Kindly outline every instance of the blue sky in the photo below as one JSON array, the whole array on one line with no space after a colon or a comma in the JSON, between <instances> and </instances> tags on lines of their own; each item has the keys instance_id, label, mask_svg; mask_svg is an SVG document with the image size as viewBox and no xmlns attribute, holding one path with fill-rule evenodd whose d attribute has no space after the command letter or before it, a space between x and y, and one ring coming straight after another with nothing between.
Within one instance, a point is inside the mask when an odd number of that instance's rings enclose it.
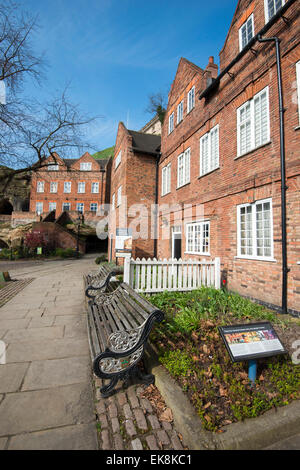
<instances>
[{"instance_id":1,"label":"blue sky","mask_svg":"<svg viewBox=\"0 0 300 470\"><path fill-rule=\"evenodd\" d=\"M56 95L70 82L69 96L74 103L79 104L82 110L92 116L102 116L89 129L90 142L100 150L114 145L119 121L123 121L131 129L139 130L152 116L145 112L150 94L160 92L167 94L174 78L180 57L184 57L203 68L207 65L209 56L213 55L217 64L219 52L222 47L236 7L237 0L215 0L211 2L201 0L185 2L177 0L153 0L149 2L137 0L18 0L22 8L39 17L40 30L34 35L34 47L37 52L44 52L48 63L47 77L40 88L27 82L25 92L40 99L46 99L50 95Z\"/></svg>"}]
</instances>

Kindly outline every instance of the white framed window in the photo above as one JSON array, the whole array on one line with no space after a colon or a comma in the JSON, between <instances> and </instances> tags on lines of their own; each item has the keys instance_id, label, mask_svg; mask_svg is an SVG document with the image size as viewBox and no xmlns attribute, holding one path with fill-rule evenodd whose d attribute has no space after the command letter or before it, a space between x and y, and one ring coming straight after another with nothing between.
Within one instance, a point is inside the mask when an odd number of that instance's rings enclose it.
<instances>
[{"instance_id":1,"label":"white framed window","mask_svg":"<svg viewBox=\"0 0 300 470\"><path fill-rule=\"evenodd\" d=\"M299 60L296 64L296 74L297 88L298 104L298 108L299 124L300 126L300 62Z\"/></svg>"},{"instance_id":2,"label":"white framed window","mask_svg":"<svg viewBox=\"0 0 300 470\"><path fill-rule=\"evenodd\" d=\"M55 211L56 209L56 202L49 202L49 212Z\"/></svg>"},{"instance_id":3,"label":"white framed window","mask_svg":"<svg viewBox=\"0 0 300 470\"><path fill-rule=\"evenodd\" d=\"M90 162L83 162L81 163L80 164L80 171L91 171L92 169L92 163Z\"/></svg>"},{"instance_id":4,"label":"white framed window","mask_svg":"<svg viewBox=\"0 0 300 470\"><path fill-rule=\"evenodd\" d=\"M195 87L194 85L188 93L187 98L187 113L188 113L194 108L195 104Z\"/></svg>"},{"instance_id":5,"label":"white framed window","mask_svg":"<svg viewBox=\"0 0 300 470\"><path fill-rule=\"evenodd\" d=\"M95 212L99 211L98 210L98 203L91 203L90 206L90 211Z\"/></svg>"},{"instance_id":6,"label":"white framed window","mask_svg":"<svg viewBox=\"0 0 300 470\"><path fill-rule=\"evenodd\" d=\"M117 194L117 207L119 207L121 205L122 201L122 187L121 185L118 189Z\"/></svg>"},{"instance_id":7,"label":"white framed window","mask_svg":"<svg viewBox=\"0 0 300 470\"><path fill-rule=\"evenodd\" d=\"M241 27L239 30L239 42L240 52L247 45L254 36L254 16L252 13L250 16Z\"/></svg>"},{"instance_id":8,"label":"white framed window","mask_svg":"<svg viewBox=\"0 0 300 470\"><path fill-rule=\"evenodd\" d=\"M48 171L58 171L59 169L59 165L57 164L49 164L48 167Z\"/></svg>"},{"instance_id":9,"label":"white framed window","mask_svg":"<svg viewBox=\"0 0 300 470\"><path fill-rule=\"evenodd\" d=\"M38 181L37 184L37 192L40 193L44 193L44 182L42 181Z\"/></svg>"},{"instance_id":10,"label":"white framed window","mask_svg":"<svg viewBox=\"0 0 300 470\"><path fill-rule=\"evenodd\" d=\"M91 192L94 194L99 193L99 182L94 182L92 183Z\"/></svg>"},{"instance_id":11,"label":"white framed window","mask_svg":"<svg viewBox=\"0 0 300 470\"><path fill-rule=\"evenodd\" d=\"M192 254L209 255L210 249L210 221L203 221L203 222L187 224L186 227L186 253Z\"/></svg>"},{"instance_id":12,"label":"white framed window","mask_svg":"<svg viewBox=\"0 0 300 470\"><path fill-rule=\"evenodd\" d=\"M50 182L50 193L57 193L58 187L58 183L56 182Z\"/></svg>"},{"instance_id":13,"label":"white framed window","mask_svg":"<svg viewBox=\"0 0 300 470\"><path fill-rule=\"evenodd\" d=\"M113 193L112 198L112 209L115 209L115 193Z\"/></svg>"},{"instance_id":14,"label":"white framed window","mask_svg":"<svg viewBox=\"0 0 300 470\"><path fill-rule=\"evenodd\" d=\"M62 210L65 211L70 211L71 209L71 204L69 203L64 202L62 205Z\"/></svg>"},{"instance_id":15,"label":"white framed window","mask_svg":"<svg viewBox=\"0 0 300 470\"><path fill-rule=\"evenodd\" d=\"M217 125L203 136L200 139L200 176L202 176L218 168L219 168L219 125Z\"/></svg>"},{"instance_id":16,"label":"white framed window","mask_svg":"<svg viewBox=\"0 0 300 470\"><path fill-rule=\"evenodd\" d=\"M170 193L171 189L171 163L170 163L162 169L162 196L166 195L166 194Z\"/></svg>"},{"instance_id":17,"label":"white framed window","mask_svg":"<svg viewBox=\"0 0 300 470\"><path fill-rule=\"evenodd\" d=\"M178 188L190 182L190 149L189 147L186 151L178 156L177 178L177 188Z\"/></svg>"},{"instance_id":18,"label":"white framed window","mask_svg":"<svg viewBox=\"0 0 300 470\"><path fill-rule=\"evenodd\" d=\"M120 165L122 158L122 151L120 151L117 156L115 162L115 169Z\"/></svg>"},{"instance_id":19,"label":"white framed window","mask_svg":"<svg viewBox=\"0 0 300 470\"><path fill-rule=\"evenodd\" d=\"M178 104L177 109L177 124L179 124L183 119L183 100Z\"/></svg>"},{"instance_id":20,"label":"white framed window","mask_svg":"<svg viewBox=\"0 0 300 470\"><path fill-rule=\"evenodd\" d=\"M64 182L64 193L71 193L71 182Z\"/></svg>"},{"instance_id":21,"label":"white framed window","mask_svg":"<svg viewBox=\"0 0 300 470\"><path fill-rule=\"evenodd\" d=\"M237 113L237 155L240 156L270 141L269 105L269 88L267 87L258 93L251 99L238 108Z\"/></svg>"},{"instance_id":22,"label":"white framed window","mask_svg":"<svg viewBox=\"0 0 300 470\"><path fill-rule=\"evenodd\" d=\"M41 215L43 212L43 202L36 202L36 211L37 215Z\"/></svg>"},{"instance_id":23,"label":"white framed window","mask_svg":"<svg viewBox=\"0 0 300 470\"><path fill-rule=\"evenodd\" d=\"M265 2L265 22L267 23L279 10L285 3L285 0L264 0Z\"/></svg>"},{"instance_id":24,"label":"white framed window","mask_svg":"<svg viewBox=\"0 0 300 470\"><path fill-rule=\"evenodd\" d=\"M77 203L76 206L76 210L81 213L85 212L84 211L84 203Z\"/></svg>"},{"instance_id":25,"label":"white framed window","mask_svg":"<svg viewBox=\"0 0 300 470\"><path fill-rule=\"evenodd\" d=\"M273 228L272 205L272 199L266 199L250 204L245 204L237 206L237 216L238 246L237 253L238 257L251 258L264 260L273 259Z\"/></svg>"},{"instance_id":26,"label":"white framed window","mask_svg":"<svg viewBox=\"0 0 300 470\"><path fill-rule=\"evenodd\" d=\"M172 131L173 133L174 127L174 112L169 116L169 120L168 133L169 135Z\"/></svg>"},{"instance_id":27,"label":"white framed window","mask_svg":"<svg viewBox=\"0 0 300 470\"><path fill-rule=\"evenodd\" d=\"M85 182L79 182L78 185L78 193L85 193Z\"/></svg>"}]
</instances>

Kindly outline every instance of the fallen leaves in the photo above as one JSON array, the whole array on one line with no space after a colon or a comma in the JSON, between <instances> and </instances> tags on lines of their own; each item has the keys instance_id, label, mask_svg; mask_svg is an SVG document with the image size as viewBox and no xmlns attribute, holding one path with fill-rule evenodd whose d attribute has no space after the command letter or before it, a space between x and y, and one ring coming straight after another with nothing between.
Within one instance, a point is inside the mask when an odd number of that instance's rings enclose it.
<instances>
[{"instance_id":1,"label":"fallen leaves","mask_svg":"<svg viewBox=\"0 0 300 470\"><path fill-rule=\"evenodd\" d=\"M173 414L170 408L166 408L166 410L159 416L159 420L162 421L171 423L173 420Z\"/></svg>"}]
</instances>

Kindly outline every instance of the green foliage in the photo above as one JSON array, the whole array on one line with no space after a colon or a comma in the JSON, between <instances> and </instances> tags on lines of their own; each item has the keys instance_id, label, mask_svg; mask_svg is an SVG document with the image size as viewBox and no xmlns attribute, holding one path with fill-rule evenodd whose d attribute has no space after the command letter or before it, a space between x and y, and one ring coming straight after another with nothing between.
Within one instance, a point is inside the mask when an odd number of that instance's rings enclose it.
<instances>
[{"instance_id":1,"label":"green foliage","mask_svg":"<svg viewBox=\"0 0 300 470\"><path fill-rule=\"evenodd\" d=\"M99 265L100 264L101 264L105 262L107 262L107 257L106 255L102 255L102 256L97 257L95 261L95 263Z\"/></svg>"},{"instance_id":2,"label":"green foliage","mask_svg":"<svg viewBox=\"0 0 300 470\"><path fill-rule=\"evenodd\" d=\"M77 255L81 256L81 254L74 250L70 248L65 249L59 248L58 247L55 251L55 256L58 256L62 258L72 258L77 257Z\"/></svg>"},{"instance_id":3,"label":"green foliage","mask_svg":"<svg viewBox=\"0 0 300 470\"><path fill-rule=\"evenodd\" d=\"M188 375L191 369L192 361L189 355L184 353L178 349L174 351L169 351L164 354L160 359L161 363L166 367L173 376L178 377L182 376L184 377Z\"/></svg>"},{"instance_id":4,"label":"green foliage","mask_svg":"<svg viewBox=\"0 0 300 470\"><path fill-rule=\"evenodd\" d=\"M202 421L204 428L211 431L216 431L225 425L236 421L258 416L272 408L288 404L291 400L300 398L300 365L293 364L289 357L285 356L261 359L258 364L258 378L253 388L248 380L248 363L232 363L217 329L221 325L259 321L270 321L284 332L287 327L295 327L295 323L289 323L288 319L282 320L277 314L234 293L208 288L202 288L195 291L184 293L167 291L150 297L150 302L166 313L164 321L157 326L151 335L151 339L158 349L160 361L177 381L188 395Z\"/></svg>"}]
</instances>

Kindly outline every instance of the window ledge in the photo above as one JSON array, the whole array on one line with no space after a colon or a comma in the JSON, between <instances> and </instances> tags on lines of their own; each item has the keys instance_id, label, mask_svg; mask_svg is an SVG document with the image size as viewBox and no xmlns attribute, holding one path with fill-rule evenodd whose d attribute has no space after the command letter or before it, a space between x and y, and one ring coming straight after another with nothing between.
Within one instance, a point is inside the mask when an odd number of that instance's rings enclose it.
<instances>
[{"instance_id":1,"label":"window ledge","mask_svg":"<svg viewBox=\"0 0 300 470\"><path fill-rule=\"evenodd\" d=\"M208 175L209 175L214 172L220 169L220 166L218 166L218 167L212 170L211 170L208 172L204 174L199 176L198 179L200 179Z\"/></svg>"},{"instance_id":2,"label":"window ledge","mask_svg":"<svg viewBox=\"0 0 300 470\"><path fill-rule=\"evenodd\" d=\"M176 188L176 191L190 184L190 181Z\"/></svg>"},{"instance_id":3,"label":"window ledge","mask_svg":"<svg viewBox=\"0 0 300 470\"><path fill-rule=\"evenodd\" d=\"M246 156L256 151L257 150L269 145L272 143L272 140L269 140L269 141L259 146L254 148L243 154L235 157L234 160L236 160Z\"/></svg>"},{"instance_id":4,"label":"window ledge","mask_svg":"<svg viewBox=\"0 0 300 470\"><path fill-rule=\"evenodd\" d=\"M273 258L271 258L256 257L244 256L235 256L234 259L249 260L256 261L271 262L275 262L276 264L277 260Z\"/></svg>"},{"instance_id":5,"label":"window ledge","mask_svg":"<svg viewBox=\"0 0 300 470\"><path fill-rule=\"evenodd\" d=\"M209 253L205 253L193 252L185 251L184 254L191 255L206 256L210 257L212 255Z\"/></svg>"},{"instance_id":6,"label":"window ledge","mask_svg":"<svg viewBox=\"0 0 300 470\"><path fill-rule=\"evenodd\" d=\"M164 197L172 193L170 192L172 191L170 191L162 195L160 196L163 197Z\"/></svg>"}]
</instances>

